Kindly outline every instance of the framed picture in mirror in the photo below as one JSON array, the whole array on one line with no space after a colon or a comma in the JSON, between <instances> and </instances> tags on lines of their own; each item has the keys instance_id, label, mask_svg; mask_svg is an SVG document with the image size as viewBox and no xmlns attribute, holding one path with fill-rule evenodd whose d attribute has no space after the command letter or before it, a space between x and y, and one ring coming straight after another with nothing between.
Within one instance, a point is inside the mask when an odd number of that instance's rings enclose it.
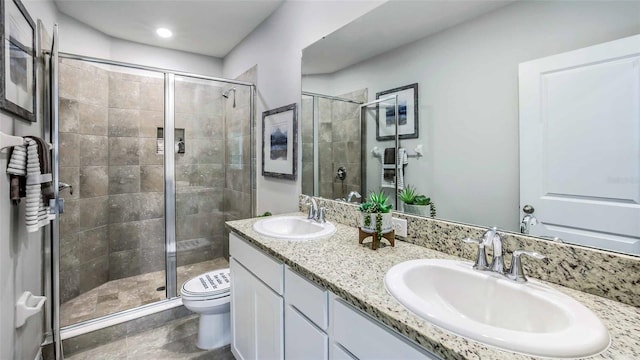
<instances>
[{"instance_id":1,"label":"framed picture in mirror","mask_svg":"<svg viewBox=\"0 0 640 360\"><path fill-rule=\"evenodd\" d=\"M392 89L379 92L375 95L377 100L389 98L389 101L384 101L378 104L377 112L376 133L376 138L378 141L391 140L395 139L396 103L393 97L397 95L398 121L398 133L400 139L407 139L418 138L419 135L418 130L419 121L418 112L418 83L414 83L409 85L399 87Z\"/></svg>"},{"instance_id":2,"label":"framed picture in mirror","mask_svg":"<svg viewBox=\"0 0 640 360\"><path fill-rule=\"evenodd\" d=\"M0 73L0 108L16 115L26 120L36 122L36 102L35 91L36 87L35 64L35 24L23 5L19 0L0 0L1 15L0 34L3 46L0 52L0 61L2 65Z\"/></svg>"},{"instance_id":3,"label":"framed picture in mirror","mask_svg":"<svg viewBox=\"0 0 640 360\"><path fill-rule=\"evenodd\" d=\"M268 177L272 177L291 180L296 180L297 154L297 106L296 103L263 112L262 121L262 175Z\"/></svg>"}]
</instances>

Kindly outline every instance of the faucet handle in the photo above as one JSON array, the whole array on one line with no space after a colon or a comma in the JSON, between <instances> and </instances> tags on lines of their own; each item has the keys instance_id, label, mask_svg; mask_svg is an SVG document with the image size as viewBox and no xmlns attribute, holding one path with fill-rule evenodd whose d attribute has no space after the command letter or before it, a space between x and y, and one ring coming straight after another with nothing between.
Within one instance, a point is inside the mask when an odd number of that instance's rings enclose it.
<instances>
[{"instance_id":1,"label":"faucet handle","mask_svg":"<svg viewBox=\"0 0 640 360\"><path fill-rule=\"evenodd\" d=\"M485 244L483 239L473 239L468 237L461 240L464 242L474 244L478 246L478 252L476 258L475 264L474 264L473 268L477 270L489 270L489 265L487 260L485 248Z\"/></svg>"},{"instance_id":2,"label":"faucet handle","mask_svg":"<svg viewBox=\"0 0 640 360\"><path fill-rule=\"evenodd\" d=\"M525 255L537 259L544 259L547 257L537 252L522 250L517 250L513 252L511 264L507 277L517 282L523 283L527 281L521 259L521 255Z\"/></svg>"},{"instance_id":3,"label":"faucet handle","mask_svg":"<svg viewBox=\"0 0 640 360\"><path fill-rule=\"evenodd\" d=\"M316 215L316 210L312 207L314 206L309 206L308 209L308 214L307 218L308 220L312 220L315 219Z\"/></svg>"},{"instance_id":4,"label":"faucet handle","mask_svg":"<svg viewBox=\"0 0 640 360\"><path fill-rule=\"evenodd\" d=\"M320 207L317 214L316 221L320 223L324 223L326 222L325 218L325 214L326 208L324 207Z\"/></svg>"}]
</instances>

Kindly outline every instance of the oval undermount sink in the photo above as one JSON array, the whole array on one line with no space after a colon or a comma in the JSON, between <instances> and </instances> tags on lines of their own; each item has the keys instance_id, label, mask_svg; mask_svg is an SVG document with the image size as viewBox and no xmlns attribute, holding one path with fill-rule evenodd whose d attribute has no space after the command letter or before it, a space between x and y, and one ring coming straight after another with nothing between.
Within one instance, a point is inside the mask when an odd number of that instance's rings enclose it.
<instances>
[{"instance_id":1,"label":"oval undermount sink","mask_svg":"<svg viewBox=\"0 0 640 360\"><path fill-rule=\"evenodd\" d=\"M266 236L280 239L293 240L314 240L328 237L334 234L336 230L335 226L331 222L319 223L302 216L279 216L277 217L271 217L258 221L253 225L253 229L260 234Z\"/></svg>"},{"instance_id":2,"label":"oval undermount sink","mask_svg":"<svg viewBox=\"0 0 640 360\"><path fill-rule=\"evenodd\" d=\"M574 299L544 284L531 280L525 283L518 283L498 274L474 270L471 263L449 260L423 259L403 262L392 267L385 276L385 285L388 291L397 301L422 318L448 331L496 347L529 355L556 358L571 358L592 356L604 351L610 343L608 331L600 319L590 310Z\"/></svg>"}]
</instances>

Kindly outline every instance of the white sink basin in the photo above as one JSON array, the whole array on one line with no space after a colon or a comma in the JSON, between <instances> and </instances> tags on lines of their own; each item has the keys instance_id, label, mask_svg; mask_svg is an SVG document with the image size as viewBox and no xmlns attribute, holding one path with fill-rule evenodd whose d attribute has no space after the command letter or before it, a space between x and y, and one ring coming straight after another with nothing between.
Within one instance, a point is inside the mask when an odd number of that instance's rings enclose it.
<instances>
[{"instance_id":1,"label":"white sink basin","mask_svg":"<svg viewBox=\"0 0 640 360\"><path fill-rule=\"evenodd\" d=\"M593 312L574 299L552 288L532 280L526 283L517 283L498 274L473 270L471 263L447 260L426 259L403 262L393 267L385 275L385 285L390 294L411 311L433 324L459 335L500 348L529 355L557 358L586 357L600 353L608 347L610 340L606 327Z\"/></svg>"},{"instance_id":2,"label":"white sink basin","mask_svg":"<svg viewBox=\"0 0 640 360\"><path fill-rule=\"evenodd\" d=\"M328 237L334 234L336 230L335 226L331 222L319 223L302 216L280 216L278 217L269 217L259 221L254 224L253 229L260 234L266 236L280 239L293 240L314 240Z\"/></svg>"}]
</instances>

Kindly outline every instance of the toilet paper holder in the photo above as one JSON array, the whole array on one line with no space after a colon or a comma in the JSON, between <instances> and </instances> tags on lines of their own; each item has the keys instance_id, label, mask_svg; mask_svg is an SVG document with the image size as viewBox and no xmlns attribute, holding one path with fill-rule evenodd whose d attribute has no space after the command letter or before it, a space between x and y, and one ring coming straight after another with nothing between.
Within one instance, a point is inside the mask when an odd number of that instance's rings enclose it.
<instances>
[{"instance_id":1,"label":"toilet paper holder","mask_svg":"<svg viewBox=\"0 0 640 360\"><path fill-rule=\"evenodd\" d=\"M28 318L40 312L46 300L46 296L37 296L28 291L26 291L21 295L16 304L16 320L15 327L19 328L23 326Z\"/></svg>"}]
</instances>

